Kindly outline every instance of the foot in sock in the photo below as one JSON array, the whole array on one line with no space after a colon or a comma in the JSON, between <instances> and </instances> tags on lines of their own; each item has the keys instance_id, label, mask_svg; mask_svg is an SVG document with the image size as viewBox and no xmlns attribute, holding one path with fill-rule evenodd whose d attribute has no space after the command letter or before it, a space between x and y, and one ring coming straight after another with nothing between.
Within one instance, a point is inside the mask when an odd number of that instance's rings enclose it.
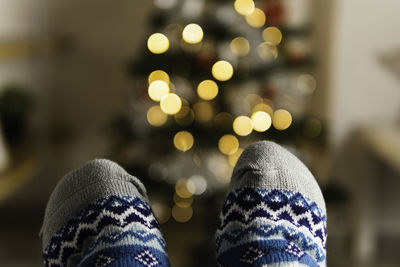
<instances>
[{"instance_id":1,"label":"foot in sock","mask_svg":"<svg viewBox=\"0 0 400 267\"><path fill-rule=\"evenodd\" d=\"M51 196L46 208L44 221L40 234L43 244L43 255L45 266L169 266L165 243L156 220L149 205L145 188L138 179L130 175L117 164L107 160L93 160L83 167L68 174L60 181Z\"/></svg>"},{"instance_id":2,"label":"foot in sock","mask_svg":"<svg viewBox=\"0 0 400 267\"><path fill-rule=\"evenodd\" d=\"M234 169L230 186L230 190L222 209L216 235L217 260L220 266L326 266L326 239L327 235L325 202L317 182L304 164L288 151L273 142L263 141L251 145L243 152Z\"/></svg>"}]
</instances>

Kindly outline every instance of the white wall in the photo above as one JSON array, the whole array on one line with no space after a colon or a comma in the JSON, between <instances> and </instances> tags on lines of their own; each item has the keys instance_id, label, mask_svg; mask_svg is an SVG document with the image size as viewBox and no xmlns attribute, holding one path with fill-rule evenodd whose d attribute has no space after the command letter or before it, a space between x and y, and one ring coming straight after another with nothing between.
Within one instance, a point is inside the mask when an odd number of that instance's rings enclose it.
<instances>
[{"instance_id":1,"label":"white wall","mask_svg":"<svg viewBox=\"0 0 400 267\"><path fill-rule=\"evenodd\" d=\"M30 58L31 54L25 55L16 53L11 57L2 57L2 50L13 45L28 45L34 40L38 39L43 25L40 16L41 16L42 0L31 1L29 0L0 0L0 90L2 86L11 82L16 82L30 88L35 87L35 83L33 75L35 65Z\"/></svg>"},{"instance_id":2,"label":"white wall","mask_svg":"<svg viewBox=\"0 0 400 267\"><path fill-rule=\"evenodd\" d=\"M9 37L15 37L28 36L32 33L32 29L35 25L32 22L34 19L32 12L34 5L33 1L27 0L0 0L0 35L2 38L6 36Z\"/></svg>"},{"instance_id":3,"label":"white wall","mask_svg":"<svg viewBox=\"0 0 400 267\"><path fill-rule=\"evenodd\" d=\"M400 48L400 0L334 0L335 10L332 22L332 38L331 49L330 86L328 98L328 114L331 124L331 135L333 143L338 143L356 126L361 123L369 123L377 126L383 123L391 123L400 120L400 84L399 79L379 62L378 54L393 48Z\"/></svg>"}]
</instances>

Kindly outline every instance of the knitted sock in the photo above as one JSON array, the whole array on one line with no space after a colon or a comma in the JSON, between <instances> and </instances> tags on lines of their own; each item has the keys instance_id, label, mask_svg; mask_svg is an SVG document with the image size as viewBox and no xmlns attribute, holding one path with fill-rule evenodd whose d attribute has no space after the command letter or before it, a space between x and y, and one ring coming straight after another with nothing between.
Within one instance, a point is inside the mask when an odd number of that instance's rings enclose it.
<instances>
[{"instance_id":1,"label":"knitted sock","mask_svg":"<svg viewBox=\"0 0 400 267\"><path fill-rule=\"evenodd\" d=\"M43 225L40 234L43 244L43 255L45 266L169 266L165 243L156 220L149 205L145 189L141 182L136 178L130 175L117 164L107 160L93 160L83 167L68 174L58 183L47 204Z\"/></svg>"},{"instance_id":2,"label":"knitted sock","mask_svg":"<svg viewBox=\"0 0 400 267\"><path fill-rule=\"evenodd\" d=\"M325 202L317 182L307 168L295 156L275 143L265 141L252 144L243 152L234 169L231 180L230 191L223 206L219 221L216 237L217 260L220 266L326 266L326 239L327 235Z\"/></svg>"}]
</instances>

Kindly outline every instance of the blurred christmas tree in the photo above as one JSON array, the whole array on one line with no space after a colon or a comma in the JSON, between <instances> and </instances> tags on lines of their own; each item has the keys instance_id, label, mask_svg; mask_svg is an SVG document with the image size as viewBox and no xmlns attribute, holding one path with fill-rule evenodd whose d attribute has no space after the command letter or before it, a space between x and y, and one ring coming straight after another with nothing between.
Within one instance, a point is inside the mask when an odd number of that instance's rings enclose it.
<instances>
[{"instance_id":1,"label":"blurred christmas tree","mask_svg":"<svg viewBox=\"0 0 400 267\"><path fill-rule=\"evenodd\" d=\"M231 171L243 148L253 141L269 139L295 146L299 143L319 142L324 140L321 122L316 118L308 116L308 105L316 86L316 80L310 73L314 65L310 45L310 32L309 0L282 1L278 0L266 0L262 1L244 0L209 1L205 0L153 0L157 9L151 20L153 29L139 54L132 60L129 70L135 84L132 100L132 117L126 120L131 127L124 127L124 136L136 139L135 146L139 146L141 166L146 166L141 175L170 185L170 194L174 194L178 201L183 201L194 195L209 194L226 187L229 182ZM128 125L122 121L119 125Z\"/></svg>"}]
</instances>

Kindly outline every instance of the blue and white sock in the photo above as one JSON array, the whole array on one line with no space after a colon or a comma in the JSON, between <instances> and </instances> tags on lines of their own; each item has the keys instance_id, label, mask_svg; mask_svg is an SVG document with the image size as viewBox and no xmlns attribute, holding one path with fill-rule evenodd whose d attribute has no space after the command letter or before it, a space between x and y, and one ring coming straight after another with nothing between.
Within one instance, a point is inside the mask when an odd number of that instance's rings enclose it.
<instances>
[{"instance_id":1,"label":"blue and white sock","mask_svg":"<svg viewBox=\"0 0 400 267\"><path fill-rule=\"evenodd\" d=\"M231 181L230 190L222 209L216 235L216 241L217 259L219 266L326 266L326 242L327 234L325 202L320 189L313 176L304 164L288 151L273 142L263 141L251 145L243 152L234 169Z\"/></svg>"},{"instance_id":2,"label":"blue and white sock","mask_svg":"<svg viewBox=\"0 0 400 267\"><path fill-rule=\"evenodd\" d=\"M130 175L117 164L107 160L93 160L83 167L68 174L60 181L50 197L46 208L44 221L40 233L43 243L44 266L169 266L165 243L148 201L145 189L141 182L136 178Z\"/></svg>"}]
</instances>

